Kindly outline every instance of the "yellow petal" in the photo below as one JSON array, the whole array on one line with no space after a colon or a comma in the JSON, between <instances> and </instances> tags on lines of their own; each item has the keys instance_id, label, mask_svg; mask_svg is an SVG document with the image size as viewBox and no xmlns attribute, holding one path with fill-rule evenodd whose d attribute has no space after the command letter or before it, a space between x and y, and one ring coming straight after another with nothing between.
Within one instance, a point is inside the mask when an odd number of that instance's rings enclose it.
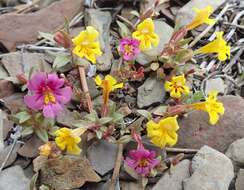
<instances>
[{"instance_id":1,"label":"yellow petal","mask_svg":"<svg viewBox=\"0 0 244 190\"><path fill-rule=\"evenodd\" d=\"M117 82L117 80L113 77L110 75L106 75L105 78L105 80L107 80L111 86L115 85Z\"/></svg>"},{"instance_id":2,"label":"yellow petal","mask_svg":"<svg viewBox=\"0 0 244 190\"><path fill-rule=\"evenodd\" d=\"M102 80L98 74L95 79L95 81L96 85L101 86L102 84Z\"/></svg>"}]
</instances>

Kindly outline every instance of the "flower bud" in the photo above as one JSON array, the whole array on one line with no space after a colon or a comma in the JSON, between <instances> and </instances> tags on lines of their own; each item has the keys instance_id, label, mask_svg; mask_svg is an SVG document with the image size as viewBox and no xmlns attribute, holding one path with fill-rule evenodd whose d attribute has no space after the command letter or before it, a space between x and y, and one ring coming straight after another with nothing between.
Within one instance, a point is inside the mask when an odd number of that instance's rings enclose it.
<instances>
[{"instance_id":1,"label":"flower bud","mask_svg":"<svg viewBox=\"0 0 244 190\"><path fill-rule=\"evenodd\" d=\"M69 48L72 46L72 42L68 34L62 31L59 31L54 34L54 39L57 44L63 47L68 49Z\"/></svg>"}]
</instances>

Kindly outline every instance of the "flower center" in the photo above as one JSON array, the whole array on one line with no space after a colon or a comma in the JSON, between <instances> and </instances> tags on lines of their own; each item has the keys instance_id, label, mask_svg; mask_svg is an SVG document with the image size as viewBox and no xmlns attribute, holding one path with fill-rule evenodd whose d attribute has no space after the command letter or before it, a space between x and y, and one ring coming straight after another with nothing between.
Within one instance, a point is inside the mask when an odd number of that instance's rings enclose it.
<instances>
[{"instance_id":1,"label":"flower center","mask_svg":"<svg viewBox=\"0 0 244 190\"><path fill-rule=\"evenodd\" d=\"M144 29L140 32L143 34L148 34L149 32L149 30L148 29Z\"/></svg>"},{"instance_id":2,"label":"flower center","mask_svg":"<svg viewBox=\"0 0 244 190\"><path fill-rule=\"evenodd\" d=\"M149 164L147 159L141 159L138 164L139 167L147 167L148 165Z\"/></svg>"},{"instance_id":3,"label":"flower center","mask_svg":"<svg viewBox=\"0 0 244 190\"><path fill-rule=\"evenodd\" d=\"M133 47L129 45L125 45L124 47L126 55L127 54L131 54L133 51Z\"/></svg>"},{"instance_id":4,"label":"flower center","mask_svg":"<svg viewBox=\"0 0 244 190\"><path fill-rule=\"evenodd\" d=\"M54 95L51 91L52 90L48 89L44 91L44 102L46 105L50 103L56 103L56 99Z\"/></svg>"}]
</instances>

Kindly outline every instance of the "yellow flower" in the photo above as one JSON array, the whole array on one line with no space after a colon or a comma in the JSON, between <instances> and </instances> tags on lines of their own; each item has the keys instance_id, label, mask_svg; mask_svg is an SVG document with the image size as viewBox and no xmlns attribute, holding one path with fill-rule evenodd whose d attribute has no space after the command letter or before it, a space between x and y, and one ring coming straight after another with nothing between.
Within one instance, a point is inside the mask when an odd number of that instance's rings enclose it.
<instances>
[{"instance_id":1,"label":"yellow flower","mask_svg":"<svg viewBox=\"0 0 244 190\"><path fill-rule=\"evenodd\" d=\"M164 86L166 91L169 91L170 92L170 96L174 98L180 98L182 94L189 94L190 91L188 86L186 86L186 81L184 75L182 75L178 76L172 77L171 81L166 81Z\"/></svg>"},{"instance_id":2,"label":"yellow flower","mask_svg":"<svg viewBox=\"0 0 244 190\"><path fill-rule=\"evenodd\" d=\"M81 140L80 135L84 133L87 129L85 128L79 128L72 130L68 128L62 128L58 130L55 133L56 136L55 141L57 145L61 150L65 150L66 148L67 153L72 154L79 155L81 151L81 150L78 145L78 144Z\"/></svg>"},{"instance_id":3,"label":"yellow flower","mask_svg":"<svg viewBox=\"0 0 244 190\"><path fill-rule=\"evenodd\" d=\"M76 55L82 58L85 57L85 58L93 63L96 63L96 57L102 55L101 48L100 50L100 45L98 39L99 33L94 27L90 26L89 25L86 29L86 30L80 32L80 34L73 39L72 40L74 44L75 48L74 46L73 53Z\"/></svg>"},{"instance_id":4,"label":"yellow flower","mask_svg":"<svg viewBox=\"0 0 244 190\"><path fill-rule=\"evenodd\" d=\"M117 85L117 80L110 75L106 75L105 79L103 80L101 79L99 75L97 77L96 75L95 81L98 86L102 88L103 88L103 94L104 104L107 105L109 97L110 92L114 91L114 90L119 88L123 88L123 83L118 83Z\"/></svg>"},{"instance_id":5,"label":"yellow flower","mask_svg":"<svg viewBox=\"0 0 244 190\"><path fill-rule=\"evenodd\" d=\"M50 154L52 149L51 144L50 142L47 143L39 147L39 148L40 154L39 152L40 155L48 157Z\"/></svg>"},{"instance_id":6,"label":"yellow flower","mask_svg":"<svg viewBox=\"0 0 244 190\"><path fill-rule=\"evenodd\" d=\"M196 51L195 53L216 53L218 54L218 58L220 61L224 61L228 58L226 57L230 58L230 46L226 44L228 43L223 39L223 32L217 32L216 34L217 38L208 44L204 46L197 50Z\"/></svg>"},{"instance_id":7,"label":"yellow flower","mask_svg":"<svg viewBox=\"0 0 244 190\"><path fill-rule=\"evenodd\" d=\"M197 8L193 8L193 9L196 13L196 15L192 22L185 27L189 30L191 30L205 23L206 24L212 25L216 22L215 21L214 19L210 19L209 17L213 12L213 8L210 6L208 6L202 9L201 10Z\"/></svg>"},{"instance_id":8,"label":"yellow flower","mask_svg":"<svg viewBox=\"0 0 244 190\"><path fill-rule=\"evenodd\" d=\"M192 104L193 108L207 112L209 114L210 120L209 120L212 125L214 125L218 122L219 118L219 115L223 115L225 110L223 104L220 102L218 102L217 97L218 93L215 91L211 91L213 92L209 92L208 96L205 101L206 102L203 102Z\"/></svg>"},{"instance_id":9,"label":"yellow flower","mask_svg":"<svg viewBox=\"0 0 244 190\"><path fill-rule=\"evenodd\" d=\"M154 24L151 18L147 18L141 23L137 26L137 30L132 34L133 38L134 38L140 41L140 46L139 46L141 50L145 50L151 48L152 45L156 47L159 43L159 38L157 34L155 33L154 28Z\"/></svg>"},{"instance_id":10,"label":"yellow flower","mask_svg":"<svg viewBox=\"0 0 244 190\"><path fill-rule=\"evenodd\" d=\"M161 148L164 148L167 144L171 146L175 145L177 143L178 137L177 133L176 132L179 128L179 126L177 120L177 116L173 117L170 117L163 119L160 120L159 123L155 123L154 121L150 120L147 124L147 135L150 139L151 137L151 142L155 145Z\"/></svg>"}]
</instances>

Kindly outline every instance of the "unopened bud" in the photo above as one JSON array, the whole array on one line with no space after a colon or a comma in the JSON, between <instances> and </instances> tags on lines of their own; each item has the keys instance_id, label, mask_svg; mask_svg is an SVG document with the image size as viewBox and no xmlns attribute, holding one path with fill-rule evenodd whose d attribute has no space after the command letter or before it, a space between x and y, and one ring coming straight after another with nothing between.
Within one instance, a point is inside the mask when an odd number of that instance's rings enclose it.
<instances>
[{"instance_id":1,"label":"unopened bud","mask_svg":"<svg viewBox=\"0 0 244 190\"><path fill-rule=\"evenodd\" d=\"M72 42L68 34L62 31L59 31L54 34L54 39L57 44L67 49L71 47L72 46Z\"/></svg>"}]
</instances>

